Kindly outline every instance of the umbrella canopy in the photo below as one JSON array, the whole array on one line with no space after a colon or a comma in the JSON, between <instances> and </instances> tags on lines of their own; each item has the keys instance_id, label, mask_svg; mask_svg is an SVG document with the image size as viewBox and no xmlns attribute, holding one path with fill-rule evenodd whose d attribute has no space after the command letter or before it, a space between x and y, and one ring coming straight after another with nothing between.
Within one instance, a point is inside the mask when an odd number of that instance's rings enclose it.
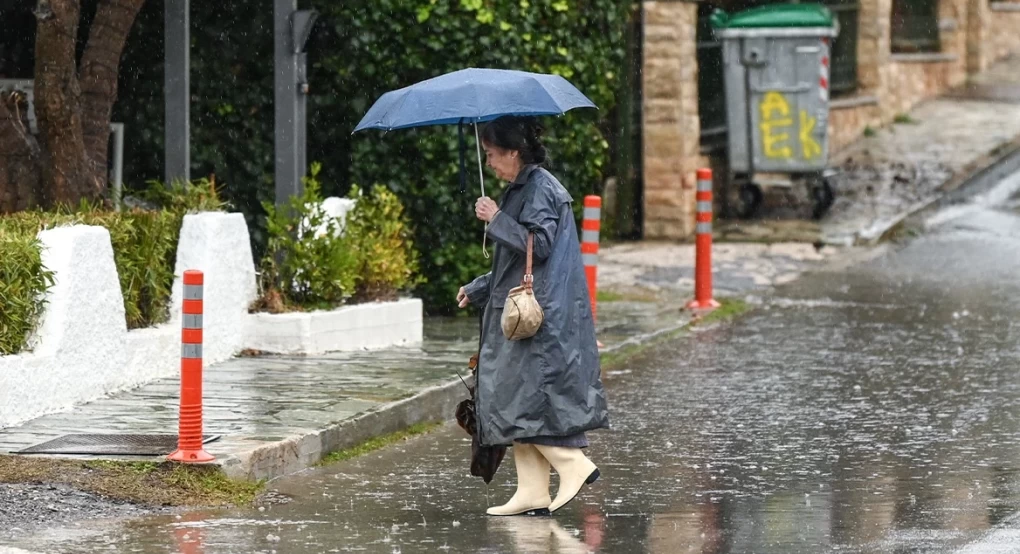
<instances>
[{"instance_id":1,"label":"umbrella canopy","mask_svg":"<svg viewBox=\"0 0 1020 554\"><path fill-rule=\"evenodd\" d=\"M510 70L469 68L440 76L382 95L361 120L354 132L372 128L390 130L430 125L486 122L504 115L528 116L559 115L576 108L597 108L593 102L561 76Z\"/></svg>"}]
</instances>

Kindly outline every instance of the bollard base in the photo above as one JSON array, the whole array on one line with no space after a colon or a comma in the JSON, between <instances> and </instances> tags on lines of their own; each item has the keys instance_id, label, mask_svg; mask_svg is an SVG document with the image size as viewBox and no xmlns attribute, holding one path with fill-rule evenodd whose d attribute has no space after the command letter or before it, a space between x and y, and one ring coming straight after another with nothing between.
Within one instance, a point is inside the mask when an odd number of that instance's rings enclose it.
<instances>
[{"instance_id":1,"label":"bollard base","mask_svg":"<svg viewBox=\"0 0 1020 554\"><path fill-rule=\"evenodd\" d=\"M185 463L206 463L215 461L215 458L202 449L196 450L184 450L178 449L169 455L167 460Z\"/></svg>"},{"instance_id":2,"label":"bollard base","mask_svg":"<svg viewBox=\"0 0 1020 554\"><path fill-rule=\"evenodd\" d=\"M709 299L707 300L693 300L686 305L686 309L694 311L709 311L720 307L722 305L713 299Z\"/></svg>"}]
</instances>

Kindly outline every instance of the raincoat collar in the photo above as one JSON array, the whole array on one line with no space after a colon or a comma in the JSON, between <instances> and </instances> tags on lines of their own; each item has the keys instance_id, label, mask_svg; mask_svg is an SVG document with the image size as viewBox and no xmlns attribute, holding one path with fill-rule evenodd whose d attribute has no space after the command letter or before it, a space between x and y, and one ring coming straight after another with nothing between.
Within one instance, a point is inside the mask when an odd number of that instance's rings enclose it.
<instances>
[{"instance_id":1,"label":"raincoat collar","mask_svg":"<svg viewBox=\"0 0 1020 554\"><path fill-rule=\"evenodd\" d=\"M529 178L534 171L539 168L539 164L529 164L524 166L523 166L515 180L510 184L515 185L522 185L527 183Z\"/></svg>"}]
</instances>

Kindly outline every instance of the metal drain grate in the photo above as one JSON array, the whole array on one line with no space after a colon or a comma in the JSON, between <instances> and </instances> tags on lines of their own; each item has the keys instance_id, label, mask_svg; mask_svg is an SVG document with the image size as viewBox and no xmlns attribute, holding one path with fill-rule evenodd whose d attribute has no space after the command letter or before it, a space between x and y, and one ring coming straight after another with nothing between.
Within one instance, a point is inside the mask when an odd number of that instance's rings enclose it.
<instances>
[{"instance_id":1,"label":"metal drain grate","mask_svg":"<svg viewBox=\"0 0 1020 554\"><path fill-rule=\"evenodd\" d=\"M178 435L106 434L70 434L15 452L19 454L65 454L88 455L118 455L165 456L177 449ZM204 435L203 444L219 439L219 435Z\"/></svg>"}]
</instances>

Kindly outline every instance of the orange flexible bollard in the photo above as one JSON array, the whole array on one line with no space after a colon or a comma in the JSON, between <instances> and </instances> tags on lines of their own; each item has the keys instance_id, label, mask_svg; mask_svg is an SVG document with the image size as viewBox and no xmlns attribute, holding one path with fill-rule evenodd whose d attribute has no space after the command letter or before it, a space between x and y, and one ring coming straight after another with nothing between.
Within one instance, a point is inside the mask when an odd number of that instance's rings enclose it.
<instances>
[{"instance_id":1,"label":"orange flexible bollard","mask_svg":"<svg viewBox=\"0 0 1020 554\"><path fill-rule=\"evenodd\" d=\"M183 276L183 284L181 378L181 386L178 449L168 456L168 460L190 463L212 462L215 458L203 450L202 392L203 292L204 274L199 270L186 270Z\"/></svg>"},{"instance_id":2,"label":"orange flexible bollard","mask_svg":"<svg viewBox=\"0 0 1020 554\"><path fill-rule=\"evenodd\" d=\"M582 221L582 232L581 247L582 259L585 269L593 317L593 321L597 321L597 274L600 234L601 208L601 196L589 195L584 198L584 209ZM598 340L597 345L600 349L605 346Z\"/></svg>"},{"instance_id":3,"label":"orange flexible bollard","mask_svg":"<svg viewBox=\"0 0 1020 554\"><path fill-rule=\"evenodd\" d=\"M696 227L695 297L686 307L690 310L709 310L717 308L721 305L712 298L712 266L711 262L713 197L712 192L712 170L703 168L697 170L697 187L696 198L697 204Z\"/></svg>"},{"instance_id":4,"label":"orange flexible bollard","mask_svg":"<svg viewBox=\"0 0 1020 554\"><path fill-rule=\"evenodd\" d=\"M582 229L581 252L587 280L592 311L593 319L597 319L597 272L600 234L601 206L601 197L590 195L584 197L584 209L582 223Z\"/></svg>"}]
</instances>

